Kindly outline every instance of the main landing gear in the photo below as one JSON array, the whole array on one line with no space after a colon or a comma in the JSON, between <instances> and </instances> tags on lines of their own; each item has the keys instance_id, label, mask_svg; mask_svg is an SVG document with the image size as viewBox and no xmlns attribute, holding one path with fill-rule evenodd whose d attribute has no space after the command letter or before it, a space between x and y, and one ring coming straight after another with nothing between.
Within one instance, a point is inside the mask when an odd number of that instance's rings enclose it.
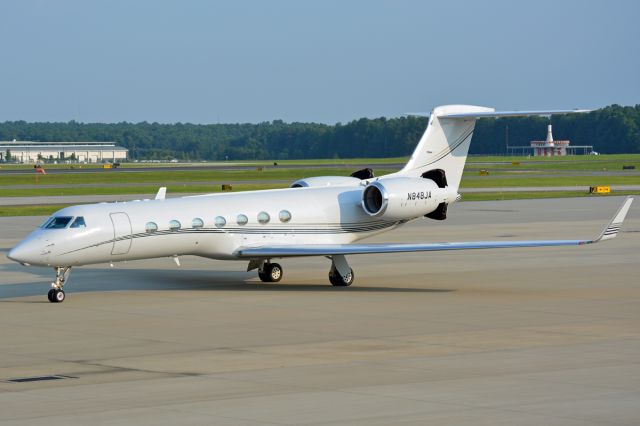
<instances>
[{"instance_id":1,"label":"main landing gear","mask_svg":"<svg viewBox=\"0 0 640 426\"><path fill-rule=\"evenodd\" d=\"M330 283L334 286L343 287L350 286L354 281L354 273L352 268L348 264L344 255L335 255L330 257L332 261L331 268L329 274L329 279Z\"/></svg>"},{"instance_id":2,"label":"main landing gear","mask_svg":"<svg viewBox=\"0 0 640 426\"><path fill-rule=\"evenodd\" d=\"M332 256L327 256L332 262L328 276L330 282L333 286L342 287L350 286L354 281L354 274L353 270L348 264L344 255L334 255ZM283 268L277 263L272 263L268 260L262 261L257 259L250 261L247 270L258 269L258 276L262 282L279 282L283 276Z\"/></svg>"},{"instance_id":3,"label":"main landing gear","mask_svg":"<svg viewBox=\"0 0 640 426\"><path fill-rule=\"evenodd\" d=\"M65 283L71 271L71 267L56 267L54 269L56 273L55 281L51 284L51 288L47 295L49 301L53 303L59 303L64 301L66 297L65 293L63 289Z\"/></svg>"},{"instance_id":4,"label":"main landing gear","mask_svg":"<svg viewBox=\"0 0 640 426\"><path fill-rule=\"evenodd\" d=\"M258 274L261 281L266 282L278 282L282 279L283 275L283 270L281 266L277 263L264 262L258 270Z\"/></svg>"}]
</instances>

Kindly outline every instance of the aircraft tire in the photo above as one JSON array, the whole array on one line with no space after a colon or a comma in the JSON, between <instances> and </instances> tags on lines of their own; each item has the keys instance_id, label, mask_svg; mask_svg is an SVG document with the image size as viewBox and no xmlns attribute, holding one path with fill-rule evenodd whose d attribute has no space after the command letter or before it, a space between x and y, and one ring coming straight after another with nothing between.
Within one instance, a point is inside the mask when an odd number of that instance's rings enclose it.
<instances>
[{"instance_id":1,"label":"aircraft tire","mask_svg":"<svg viewBox=\"0 0 640 426\"><path fill-rule=\"evenodd\" d=\"M270 263L268 267L267 271L270 283L271 282L278 282L282 279L283 275L283 270L281 266L279 264L275 263Z\"/></svg>"},{"instance_id":2,"label":"aircraft tire","mask_svg":"<svg viewBox=\"0 0 640 426\"><path fill-rule=\"evenodd\" d=\"M50 289L47 295L48 300L53 303L55 303L56 302L55 297L55 289L51 288L53 289Z\"/></svg>"},{"instance_id":3,"label":"aircraft tire","mask_svg":"<svg viewBox=\"0 0 640 426\"><path fill-rule=\"evenodd\" d=\"M269 276L267 272L258 271L258 275L261 281L264 282L270 282Z\"/></svg>"},{"instance_id":4,"label":"aircraft tire","mask_svg":"<svg viewBox=\"0 0 640 426\"><path fill-rule=\"evenodd\" d=\"M329 273L329 279L330 283L334 286L343 287L350 286L354 281L355 276L354 275L353 269L351 269L348 280L344 280L342 276L336 270L332 269Z\"/></svg>"},{"instance_id":5,"label":"aircraft tire","mask_svg":"<svg viewBox=\"0 0 640 426\"><path fill-rule=\"evenodd\" d=\"M64 290L58 289L56 291L55 289L54 298L56 303L60 303L64 301L66 297Z\"/></svg>"}]
</instances>

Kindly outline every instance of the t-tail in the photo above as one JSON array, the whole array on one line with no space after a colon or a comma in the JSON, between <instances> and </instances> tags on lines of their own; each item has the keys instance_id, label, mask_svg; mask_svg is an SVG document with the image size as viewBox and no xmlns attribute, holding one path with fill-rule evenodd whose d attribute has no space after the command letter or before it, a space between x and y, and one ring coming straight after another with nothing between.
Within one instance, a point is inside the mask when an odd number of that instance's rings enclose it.
<instances>
[{"instance_id":1,"label":"t-tail","mask_svg":"<svg viewBox=\"0 0 640 426\"><path fill-rule=\"evenodd\" d=\"M589 110L552 110L530 111L496 111L492 108L468 105L446 105L435 108L429 116L429 123L414 152L404 168L393 176L422 177L432 179L441 187L448 187L456 192L459 188L475 125L476 119L485 117L548 116L557 114L578 113L589 112Z\"/></svg>"}]
</instances>

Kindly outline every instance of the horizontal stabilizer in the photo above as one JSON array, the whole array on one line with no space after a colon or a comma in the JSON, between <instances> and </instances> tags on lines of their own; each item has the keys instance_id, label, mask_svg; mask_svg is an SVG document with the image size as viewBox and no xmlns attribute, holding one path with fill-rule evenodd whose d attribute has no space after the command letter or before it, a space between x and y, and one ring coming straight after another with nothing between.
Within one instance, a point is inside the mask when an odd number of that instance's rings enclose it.
<instances>
[{"instance_id":1,"label":"horizontal stabilizer","mask_svg":"<svg viewBox=\"0 0 640 426\"><path fill-rule=\"evenodd\" d=\"M436 115L440 118L488 118L511 117L540 116L546 116L567 114L576 113L587 113L593 111L586 109L572 109L570 110L540 110L518 111L485 111L465 112L439 113ZM431 113L407 113L408 116L420 116L429 117Z\"/></svg>"},{"instance_id":2,"label":"horizontal stabilizer","mask_svg":"<svg viewBox=\"0 0 640 426\"><path fill-rule=\"evenodd\" d=\"M575 109L571 110L543 110L521 111L504 111L482 112L457 113L438 115L442 118L488 118L492 117L496 118L503 117L513 117L536 116L546 116L567 114L574 113L584 113L591 112L591 110L581 109Z\"/></svg>"}]
</instances>

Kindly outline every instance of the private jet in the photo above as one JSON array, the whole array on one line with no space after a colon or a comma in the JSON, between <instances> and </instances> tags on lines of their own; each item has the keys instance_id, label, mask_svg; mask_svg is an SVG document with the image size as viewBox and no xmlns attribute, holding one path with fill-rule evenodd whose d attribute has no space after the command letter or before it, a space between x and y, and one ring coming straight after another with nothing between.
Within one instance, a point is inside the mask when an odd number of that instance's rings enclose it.
<instances>
[{"instance_id":1,"label":"private jet","mask_svg":"<svg viewBox=\"0 0 640 426\"><path fill-rule=\"evenodd\" d=\"M307 256L323 256L331 261L328 277L332 286L350 286L354 281L354 273L347 260L347 256L361 254L527 247L583 245L609 240L616 236L633 200L628 197L599 236L593 239L573 240L483 241L465 242L386 244L364 244L355 242L393 229L422 216L434 220L445 220L449 206L460 199L458 191L476 120L485 117L542 116L586 112L586 110L496 111L492 108L466 105L437 106L430 114L427 127L408 162L400 171L375 178L370 169L363 169L349 176L322 176L298 180L285 189L209 194L167 199L165 188L161 188L153 199L71 206L57 211L8 253L10 259L23 265L54 267L55 277L47 298L54 303L65 301L64 286L73 267L162 257L173 258L178 265L180 256L191 255L224 260L241 260L248 263L247 270L256 270L262 282L279 282L283 276L283 267L271 260Z\"/></svg>"}]
</instances>

